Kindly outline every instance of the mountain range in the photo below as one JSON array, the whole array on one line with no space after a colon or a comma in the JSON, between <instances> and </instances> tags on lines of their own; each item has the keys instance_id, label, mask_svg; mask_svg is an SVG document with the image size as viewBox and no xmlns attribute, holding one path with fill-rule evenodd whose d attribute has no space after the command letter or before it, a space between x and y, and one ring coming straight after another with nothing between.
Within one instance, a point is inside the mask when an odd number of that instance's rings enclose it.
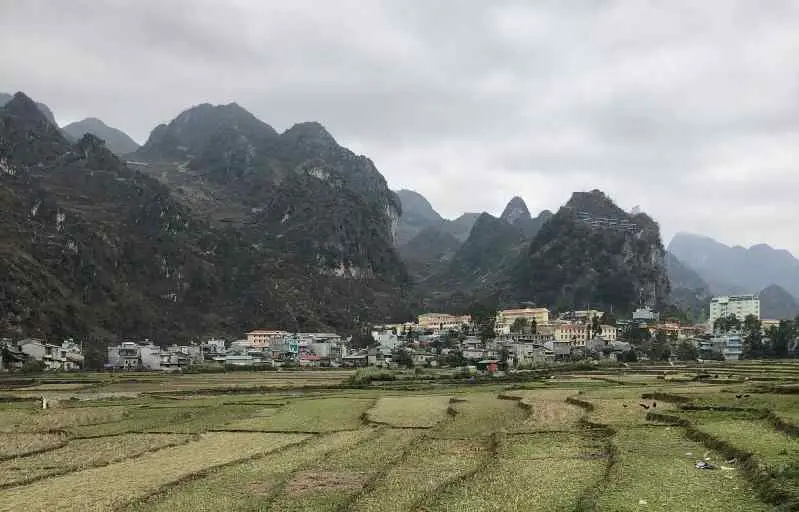
<instances>
[{"instance_id":1,"label":"mountain range","mask_svg":"<svg viewBox=\"0 0 799 512\"><path fill-rule=\"evenodd\" d=\"M256 327L353 330L366 320L399 320L410 317L409 277L393 246L393 232L400 214L399 200L369 159L341 147L318 123L301 123L280 134L237 105L202 105L188 109L170 123L155 128L147 143L133 154L143 164L133 169L117 158L102 140L88 133L75 143L66 138L31 99L19 92L0 111L0 250L0 312L0 332L51 337L79 336L91 341L149 337L159 342L218 333L238 333Z\"/></svg>"},{"instance_id":2,"label":"mountain range","mask_svg":"<svg viewBox=\"0 0 799 512\"><path fill-rule=\"evenodd\" d=\"M778 284L794 296L799 296L799 261L790 252L773 248L765 244L760 244L747 248L739 246L728 246L708 237L685 233L677 233L667 249L684 263L698 272L714 294L743 293L755 293L773 284Z\"/></svg>"},{"instance_id":3,"label":"mountain range","mask_svg":"<svg viewBox=\"0 0 799 512\"><path fill-rule=\"evenodd\" d=\"M408 190L391 191L372 160L343 148L320 123L303 121L280 133L236 103L194 106L155 128L141 148L125 134L92 117L59 129L49 108L18 92L14 97L0 96L0 239L0 312L0 335L82 336L91 341L149 337L158 340L235 333L261 326L301 329L358 330L364 323L406 319L423 308L465 312L476 302L505 306L540 304L560 310L592 306L625 313L642 304L662 307L673 302L698 319L705 313L710 294L761 290L763 317L790 318L798 309L794 298L799 290L799 262L788 253L760 245L748 249L726 246L706 237L679 234L664 251L657 223L644 213L625 212L601 191L577 192L554 214L546 209L533 216L523 198L512 197L500 216L468 212L453 220L444 219L421 194Z\"/></svg>"},{"instance_id":4,"label":"mountain range","mask_svg":"<svg viewBox=\"0 0 799 512\"><path fill-rule=\"evenodd\" d=\"M787 251L773 248L765 244L759 244L748 248L726 245L706 236L678 232L669 244L668 251L671 256L670 279L678 285L673 287L680 295L679 305L686 306L690 301L692 294L706 304L711 295L744 294L758 294L761 299L761 314L762 318L783 319L793 318L797 314L796 298L799 294L799 260Z\"/></svg>"},{"instance_id":5,"label":"mountain range","mask_svg":"<svg viewBox=\"0 0 799 512\"><path fill-rule=\"evenodd\" d=\"M449 226L423 197L412 191L399 191L404 213L399 225L409 233L419 230L416 236L404 243L398 239L400 253L418 284L427 307L454 310L468 308L473 301L486 301L504 305L534 303L561 308L584 308L588 303L627 312L639 304L664 304L669 292L662 245L657 224L643 214L631 215L621 210L603 192L596 191L577 193L555 214L545 209L533 218L523 198L512 197L499 218L483 212L476 219L467 238L461 242L447 231Z\"/></svg>"},{"instance_id":6,"label":"mountain range","mask_svg":"<svg viewBox=\"0 0 799 512\"><path fill-rule=\"evenodd\" d=\"M448 233L461 242L465 241L468 237L470 232L480 213L465 213L453 220L444 219L438 212L434 210L429 201L420 194L414 191L403 189L395 192L402 205L403 214L399 221L396 239L397 246L403 246L426 228L431 228Z\"/></svg>"}]
</instances>

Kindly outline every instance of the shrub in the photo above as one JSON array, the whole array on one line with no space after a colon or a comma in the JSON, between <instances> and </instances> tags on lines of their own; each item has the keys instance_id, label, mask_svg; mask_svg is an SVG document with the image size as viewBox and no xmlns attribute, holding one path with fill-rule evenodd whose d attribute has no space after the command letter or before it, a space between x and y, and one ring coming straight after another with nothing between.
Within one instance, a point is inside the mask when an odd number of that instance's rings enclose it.
<instances>
[{"instance_id":1,"label":"shrub","mask_svg":"<svg viewBox=\"0 0 799 512\"><path fill-rule=\"evenodd\" d=\"M353 376L349 378L349 383L355 385L367 385L375 381L392 381L397 379L395 373L389 370L370 367L357 369Z\"/></svg>"}]
</instances>

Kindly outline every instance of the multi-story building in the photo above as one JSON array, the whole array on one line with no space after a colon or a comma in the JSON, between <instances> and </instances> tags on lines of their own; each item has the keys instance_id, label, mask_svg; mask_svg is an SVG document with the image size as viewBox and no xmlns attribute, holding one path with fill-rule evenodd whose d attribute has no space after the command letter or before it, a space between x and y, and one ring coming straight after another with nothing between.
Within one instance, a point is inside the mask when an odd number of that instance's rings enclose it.
<instances>
[{"instance_id":1,"label":"multi-story building","mask_svg":"<svg viewBox=\"0 0 799 512\"><path fill-rule=\"evenodd\" d=\"M76 370L82 367L84 359L80 346L71 340L66 340L60 345L51 344L35 339L27 339L19 342L19 350L31 359L42 362L46 370Z\"/></svg>"},{"instance_id":2,"label":"multi-story building","mask_svg":"<svg viewBox=\"0 0 799 512\"><path fill-rule=\"evenodd\" d=\"M635 310L632 316L633 322L646 323L655 322L659 321L659 314L648 307L643 307Z\"/></svg>"},{"instance_id":3,"label":"multi-story building","mask_svg":"<svg viewBox=\"0 0 799 512\"><path fill-rule=\"evenodd\" d=\"M758 295L737 295L735 296L727 296L713 297L710 302L709 321L709 326L713 327L717 319L733 315L742 323L747 316L753 315L760 320L760 301Z\"/></svg>"},{"instance_id":4,"label":"multi-story building","mask_svg":"<svg viewBox=\"0 0 799 512\"><path fill-rule=\"evenodd\" d=\"M712 337L714 338L700 340L697 344L697 348L702 352L714 352L722 354L725 360L739 360L742 353L742 339L740 335L734 334Z\"/></svg>"},{"instance_id":5,"label":"multi-story building","mask_svg":"<svg viewBox=\"0 0 799 512\"><path fill-rule=\"evenodd\" d=\"M417 324L424 329L454 329L459 328L464 324L471 324L471 317L467 315L458 316L444 313L425 313L417 317Z\"/></svg>"},{"instance_id":6,"label":"multi-story building","mask_svg":"<svg viewBox=\"0 0 799 512\"><path fill-rule=\"evenodd\" d=\"M509 334L512 326L517 319L524 319L529 324L535 321L537 326L548 324L550 313L547 308L523 308L519 309L511 309L498 311L495 324L495 331L499 334Z\"/></svg>"},{"instance_id":7,"label":"multi-story building","mask_svg":"<svg viewBox=\"0 0 799 512\"><path fill-rule=\"evenodd\" d=\"M600 331L597 333L594 332L590 323L559 321L552 324L552 337L555 341L562 342L570 342L576 345L584 345L586 341L594 338L598 338L607 342L616 342L619 330L614 326L608 325L600 325Z\"/></svg>"},{"instance_id":8,"label":"multi-story building","mask_svg":"<svg viewBox=\"0 0 799 512\"><path fill-rule=\"evenodd\" d=\"M279 341L289 333L285 331L273 330L255 330L247 333L247 342L254 346L264 346L269 345L274 342Z\"/></svg>"}]
</instances>

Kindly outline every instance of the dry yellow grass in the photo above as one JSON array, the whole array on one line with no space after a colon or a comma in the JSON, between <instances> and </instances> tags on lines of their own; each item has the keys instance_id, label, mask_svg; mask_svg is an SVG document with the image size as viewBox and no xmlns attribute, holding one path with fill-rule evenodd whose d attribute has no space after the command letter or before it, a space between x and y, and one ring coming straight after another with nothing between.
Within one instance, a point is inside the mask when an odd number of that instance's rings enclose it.
<instances>
[{"instance_id":1,"label":"dry yellow grass","mask_svg":"<svg viewBox=\"0 0 799 512\"><path fill-rule=\"evenodd\" d=\"M323 435L311 442L296 446L265 457L230 466L213 473L204 478L194 479L170 488L164 495L137 503L123 510L127 512L215 512L225 510L259 510L274 493L279 492L282 484L291 478L292 474L305 465L321 457L335 456L336 451L348 450L358 443L374 435L370 428L361 430L339 432Z\"/></svg>"},{"instance_id":2,"label":"dry yellow grass","mask_svg":"<svg viewBox=\"0 0 799 512\"><path fill-rule=\"evenodd\" d=\"M369 421L386 424L396 427L406 427L429 428L446 418L446 412L449 402L449 396L404 396L400 397L386 397L380 398L374 407L367 412Z\"/></svg>"},{"instance_id":3,"label":"dry yellow grass","mask_svg":"<svg viewBox=\"0 0 799 512\"><path fill-rule=\"evenodd\" d=\"M561 430L571 430L577 428L578 421L584 415L584 411L567 403L566 398L577 395L577 389L536 389L534 390L518 390L508 391L505 395L519 398L521 404L528 412L528 417L524 420L511 428L510 431L515 432Z\"/></svg>"},{"instance_id":4,"label":"dry yellow grass","mask_svg":"<svg viewBox=\"0 0 799 512\"><path fill-rule=\"evenodd\" d=\"M82 425L119 421L126 415L127 407L115 407L58 408L53 408L45 410L37 409L27 409L5 410L0 416L0 432L43 432L67 428Z\"/></svg>"},{"instance_id":5,"label":"dry yellow grass","mask_svg":"<svg viewBox=\"0 0 799 512\"><path fill-rule=\"evenodd\" d=\"M488 453L484 442L465 440L445 440L423 439L414 446L408 456L399 464L391 468L384 477L379 480L373 489L363 495L351 506L350 510L365 512L412 510L415 504L444 485L485 463Z\"/></svg>"},{"instance_id":6,"label":"dry yellow grass","mask_svg":"<svg viewBox=\"0 0 799 512\"><path fill-rule=\"evenodd\" d=\"M589 401L594 407L594 411L590 412L587 417L592 422L610 425L640 425L650 423L646 420L646 416L649 411L658 412L673 412L675 408L673 404L661 401L656 401L656 407L648 409L643 408L638 404L643 403L651 406L653 400L629 399L589 399L585 401Z\"/></svg>"},{"instance_id":7,"label":"dry yellow grass","mask_svg":"<svg viewBox=\"0 0 799 512\"><path fill-rule=\"evenodd\" d=\"M14 457L41 450L58 446L66 442L67 436L62 433L2 433L0 436L0 457L4 458L9 457Z\"/></svg>"},{"instance_id":8,"label":"dry yellow grass","mask_svg":"<svg viewBox=\"0 0 799 512\"><path fill-rule=\"evenodd\" d=\"M577 510L580 495L601 477L605 464L604 460L573 456L586 450L578 436L537 434L529 436L515 436L500 445L496 461L472 477L444 490L425 510L446 512L465 511L469 512L508 511L512 510L552 512Z\"/></svg>"},{"instance_id":9,"label":"dry yellow grass","mask_svg":"<svg viewBox=\"0 0 799 512\"><path fill-rule=\"evenodd\" d=\"M168 448L133 459L98 468L94 468L44 480L25 486L9 489L0 494L0 511L14 512L22 510L31 512L56 510L66 512L102 511L111 510L156 492L162 486L214 467L259 455L307 439L308 435L288 434L237 433L207 433L192 445Z\"/></svg>"},{"instance_id":10,"label":"dry yellow grass","mask_svg":"<svg viewBox=\"0 0 799 512\"><path fill-rule=\"evenodd\" d=\"M190 440L192 436L165 434L131 434L105 438L73 440L66 446L49 451L0 463L0 485L17 484L47 476L115 462L161 448L182 444Z\"/></svg>"}]
</instances>

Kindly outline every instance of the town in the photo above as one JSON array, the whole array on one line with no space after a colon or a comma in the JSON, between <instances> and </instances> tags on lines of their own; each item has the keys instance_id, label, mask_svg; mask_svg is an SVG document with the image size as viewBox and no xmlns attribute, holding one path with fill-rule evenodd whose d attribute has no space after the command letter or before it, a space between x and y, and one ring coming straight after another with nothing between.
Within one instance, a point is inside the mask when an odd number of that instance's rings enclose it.
<instances>
[{"instance_id":1,"label":"town","mask_svg":"<svg viewBox=\"0 0 799 512\"><path fill-rule=\"evenodd\" d=\"M639 308L627 319L615 319L611 313L594 309L574 310L555 315L546 307L527 307L464 315L431 312L419 315L415 322L369 326L361 336L343 337L335 333L295 333L279 330L252 330L238 340L210 339L189 344L162 346L151 340L129 341L107 347L107 355L103 369L111 371L163 371L288 368L417 367L465 367L488 373L529 369L560 361L603 360L629 362L640 360L735 360L768 355L753 350L747 355L745 337L756 326L756 338L762 347L768 345L769 336L779 331L781 321L760 318L759 298L755 295L714 297L710 303L707 323L690 324L667 318L648 307ZM81 344L69 339L59 344L28 338L18 340L0 339L0 371L50 370L71 371L85 368ZM784 348L785 355L797 352L797 340L794 334Z\"/></svg>"}]
</instances>

